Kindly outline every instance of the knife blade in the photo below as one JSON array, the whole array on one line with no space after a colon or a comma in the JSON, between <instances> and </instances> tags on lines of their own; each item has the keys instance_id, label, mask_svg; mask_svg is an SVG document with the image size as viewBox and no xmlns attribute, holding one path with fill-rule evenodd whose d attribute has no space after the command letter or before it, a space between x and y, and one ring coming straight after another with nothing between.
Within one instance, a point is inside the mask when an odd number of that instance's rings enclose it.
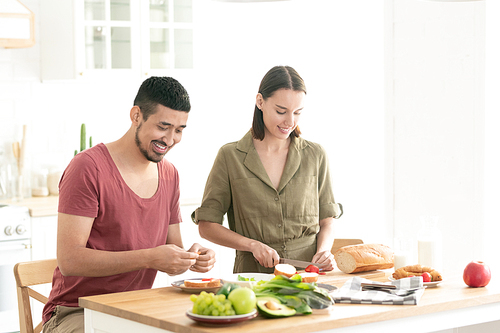
<instances>
[{"instance_id":1,"label":"knife blade","mask_svg":"<svg viewBox=\"0 0 500 333\"><path fill-rule=\"evenodd\" d=\"M321 264L304 261L297 260L284 258L280 258L279 261L280 264L289 264L297 268L306 268L310 265L313 265L319 268L323 267L325 265Z\"/></svg>"}]
</instances>

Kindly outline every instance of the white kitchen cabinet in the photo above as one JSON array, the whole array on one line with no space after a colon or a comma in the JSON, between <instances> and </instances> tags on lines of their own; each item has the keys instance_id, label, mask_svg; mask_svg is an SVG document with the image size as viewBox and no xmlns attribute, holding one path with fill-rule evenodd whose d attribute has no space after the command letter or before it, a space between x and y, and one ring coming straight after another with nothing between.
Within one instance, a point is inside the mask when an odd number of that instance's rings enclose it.
<instances>
[{"instance_id":1,"label":"white kitchen cabinet","mask_svg":"<svg viewBox=\"0 0 500 333\"><path fill-rule=\"evenodd\" d=\"M51 216L31 217L32 239L32 260L39 260L56 258L57 244L57 215L49 215ZM33 321L36 323L40 322L42 318L43 304L35 301L32 302ZM35 290L43 295L47 296L50 294L51 286L50 284L42 284L44 285L32 286Z\"/></svg>"},{"instance_id":2,"label":"white kitchen cabinet","mask_svg":"<svg viewBox=\"0 0 500 333\"><path fill-rule=\"evenodd\" d=\"M50 215L52 216L35 217L31 217L32 239L32 260L39 260L56 258L57 244L57 215Z\"/></svg>"},{"instance_id":3,"label":"white kitchen cabinet","mask_svg":"<svg viewBox=\"0 0 500 333\"><path fill-rule=\"evenodd\" d=\"M130 79L142 79L151 75L181 75L193 69L193 0L72 0L68 1L54 0L43 0L40 7L40 36L42 80L70 80L79 78L90 79L97 78Z\"/></svg>"}]
</instances>

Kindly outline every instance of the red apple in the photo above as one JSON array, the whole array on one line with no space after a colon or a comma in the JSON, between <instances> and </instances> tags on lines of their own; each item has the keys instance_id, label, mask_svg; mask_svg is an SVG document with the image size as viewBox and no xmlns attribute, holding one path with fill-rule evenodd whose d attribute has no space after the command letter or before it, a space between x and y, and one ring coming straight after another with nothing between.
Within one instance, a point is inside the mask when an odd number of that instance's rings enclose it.
<instances>
[{"instance_id":1,"label":"red apple","mask_svg":"<svg viewBox=\"0 0 500 333\"><path fill-rule=\"evenodd\" d=\"M463 275L463 279L466 284L471 287L483 287L487 285L490 281L491 277L491 272L489 266L485 264L481 261L472 261L465 267Z\"/></svg>"}]
</instances>

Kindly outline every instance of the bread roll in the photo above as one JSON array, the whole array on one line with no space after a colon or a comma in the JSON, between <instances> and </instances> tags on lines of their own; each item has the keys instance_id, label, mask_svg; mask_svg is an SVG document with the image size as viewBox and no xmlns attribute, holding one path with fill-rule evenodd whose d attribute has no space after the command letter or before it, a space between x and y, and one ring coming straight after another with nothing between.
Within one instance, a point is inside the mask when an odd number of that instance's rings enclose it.
<instances>
[{"instance_id":1,"label":"bread roll","mask_svg":"<svg viewBox=\"0 0 500 333\"><path fill-rule=\"evenodd\" d=\"M308 283L317 282L319 277L318 273L312 272L303 272L305 273L300 273L300 277L301 275L302 282Z\"/></svg>"},{"instance_id":2,"label":"bread roll","mask_svg":"<svg viewBox=\"0 0 500 333\"><path fill-rule=\"evenodd\" d=\"M287 264L277 264L275 267L274 274L277 275L282 275L287 277L290 278L294 275L296 274L296 269L293 265Z\"/></svg>"},{"instance_id":3,"label":"bread roll","mask_svg":"<svg viewBox=\"0 0 500 333\"><path fill-rule=\"evenodd\" d=\"M334 255L337 266L343 273L354 273L382 269L388 269L394 267L394 251L389 247L382 244L361 244L355 245L345 246L336 251Z\"/></svg>"}]
</instances>

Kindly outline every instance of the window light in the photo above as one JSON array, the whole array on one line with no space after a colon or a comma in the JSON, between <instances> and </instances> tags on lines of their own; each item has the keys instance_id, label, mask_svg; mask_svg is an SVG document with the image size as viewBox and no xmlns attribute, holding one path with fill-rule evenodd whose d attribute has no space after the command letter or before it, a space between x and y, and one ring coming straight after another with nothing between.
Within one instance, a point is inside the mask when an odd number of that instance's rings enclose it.
<instances>
[{"instance_id":1,"label":"window light","mask_svg":"<svg viewBox=\"0 0 500 333\"><path fill-rule=\"evenodd\" d=\"M33 46L35 44L34 29L35 18L34 17L34 13L28 9L25 5L16 0L0 0L0 47L11 48L24 48Z\"/></svg>"}]
</instances>

